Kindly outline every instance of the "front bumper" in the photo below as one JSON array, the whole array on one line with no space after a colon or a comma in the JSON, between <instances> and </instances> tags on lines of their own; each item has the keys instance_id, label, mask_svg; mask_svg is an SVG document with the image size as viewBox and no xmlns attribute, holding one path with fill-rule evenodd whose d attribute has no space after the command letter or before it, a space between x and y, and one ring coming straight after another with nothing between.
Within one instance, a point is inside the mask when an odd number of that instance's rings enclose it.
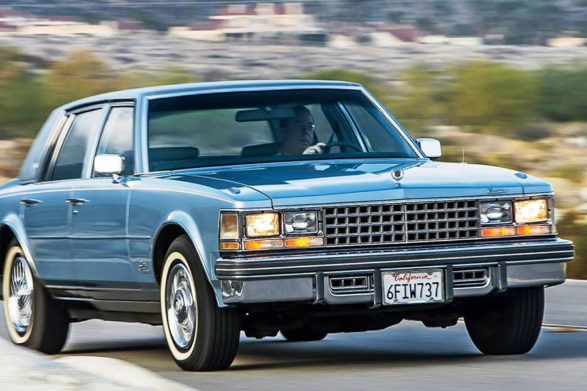
<instances>
[{"instance_id":1,"label":"front bumper","mask_svg":"<svg viewBox=\"0 0 587 391\"><path fill-rule=\"evenodd\" d=\"M468 297L484 295L510 288L534 286L548 286L563 283L566 277L565 263L573 259L574 249L572 242L557 238L510 242L479 242L459 245L451 244L377 250L353 251L330 253L289 254L240 258L217 258L215 272L220 282L223 304L286 302L295 301L334 304L346 304L369 303L375 306L382 305L381 271L402 269L417 270L432 268L444 270L446 302L458 297ZM352 278L359 275L365 283L362 289L339 290L332 287L332 278ZM474 270L479 275L467 274L474 277L483 275L483 279L477 278L475 283L462 283L457 279Z\"/></svg>"}]
</instances>

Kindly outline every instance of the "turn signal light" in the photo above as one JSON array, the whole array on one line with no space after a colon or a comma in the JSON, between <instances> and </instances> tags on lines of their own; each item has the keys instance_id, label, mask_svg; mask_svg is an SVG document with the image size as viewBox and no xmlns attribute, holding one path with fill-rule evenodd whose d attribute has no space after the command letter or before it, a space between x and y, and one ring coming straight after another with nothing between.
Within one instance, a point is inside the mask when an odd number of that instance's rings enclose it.
<instances>
[{"instance_id":1,"label":"turn signal light","mask_svg":"<svg viewBox=\"0 0 587 391\"><path fill-rule=\"evenodd\" d=\"M539 235L552 233L552 231L551 226L547 225L523 225L525 226L521 226L517 227L517 234L520 235Z\"/></svg>"},{"instance_id":2,"label":"turn signal light","mask_svg":"<svg viewBox=\"0 0 587 391\"><path fill-rule=\"evenodd\" d=\"M496 237L509 236L513 236L516 234L516 230L513 226L510 226L506 227L497 227L483 228L481 231L481 236L484 237Z\"/></svg>"},{"instance_id":3,"label":"turn signal light","mask_svg":"<svg viewBox=\"0 0 587 391\"><path fill-rule=\"evenodd\" d=\"M220 250L236 250L240 249L240 243L238 242L220 242Z\"/></svg>"},{"instance_id":4,"label":"turn signal light","mask_svg":"<svg viewBox=\"0 0 587 391\"><path fill-rule=\"evenodd\" d=\"M247 250L260 250L276 248L283 248L284 244L282 239L260 239L256 240L246 240L244 243L244 248Z\"/></svg>"},{"instance_id":5,"label":"turn signal light","mask_svg":"<svg viewBox=\"0 0 587 391\"><path fill-rule=\"evenodd\" d=\"M299 248L302 247L323 246L323 237L297 237L295 238L291 238L285 239L285 247L295 247Z\"/></svg>"}]
</instances>

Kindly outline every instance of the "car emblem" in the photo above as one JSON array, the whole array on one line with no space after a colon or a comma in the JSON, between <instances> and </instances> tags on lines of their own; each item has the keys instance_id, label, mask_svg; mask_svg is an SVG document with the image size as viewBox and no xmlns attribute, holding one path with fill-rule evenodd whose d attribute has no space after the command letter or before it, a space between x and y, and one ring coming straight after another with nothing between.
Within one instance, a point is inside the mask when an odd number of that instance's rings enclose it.
<instances>
[{"instance_id":1,"label":"car emblem","mask_svg":"<svg viewBox=\"0 0 587 391\"><path fill-rule=\"evenodd\" d=\"M399 182L404 176L404 171L400 169L395 169L397 170L392 170L391 173L392 178L396 181L396 186L400 186L400 182Z\"/></svg>"},{"instance_id":2,"label":"car emblem","mask_svg":"<svg viewBox=\"0 0 587 391\"><path fill-rule=\"evenodd\" d=\"M391 174L393 179L397 181L400 181L404 176L404 171L399 169L397 170L392 170Z\"/></svg>"},{"instance_id":3,"label":"car emblem","mask_svg":"<svg viewBox=\"0 0 587 391\"><path fill-rule=\"evenodd\" d=\"M488 189L487 190L487 194L492 194L490 195L497 194L504 194L508 193L508 191L507 189L499 188L490 188Z\"/></svg>"}]
</instances>

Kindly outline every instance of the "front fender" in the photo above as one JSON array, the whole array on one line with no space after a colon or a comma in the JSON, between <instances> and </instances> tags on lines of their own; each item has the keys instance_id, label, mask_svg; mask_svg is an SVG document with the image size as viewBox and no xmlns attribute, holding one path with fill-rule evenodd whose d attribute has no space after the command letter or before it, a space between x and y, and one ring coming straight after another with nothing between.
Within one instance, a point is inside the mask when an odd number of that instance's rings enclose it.
<instances>
[{"instance_id":1,"label":"front fender","mask_svg":"<svg viewBox=\"0 0 587 391\"><path fill-rule=\"evenodd\" d=\"M221 299L221 294L220 285L215 275L214 268L215 259L212 259L205 250L205 246L199 229L193 218L189 214L182 211L175 211L168 214L165 220L160 226L156 233L151 247L152 259L155 259L155 247L154 245L161 231L167 226L172 224L180 226L187 234L192 243L193 244L206 276L207 281L209 282L215 293L217 303L221 308L226 306Z\"/></svg>"}]
</instances>

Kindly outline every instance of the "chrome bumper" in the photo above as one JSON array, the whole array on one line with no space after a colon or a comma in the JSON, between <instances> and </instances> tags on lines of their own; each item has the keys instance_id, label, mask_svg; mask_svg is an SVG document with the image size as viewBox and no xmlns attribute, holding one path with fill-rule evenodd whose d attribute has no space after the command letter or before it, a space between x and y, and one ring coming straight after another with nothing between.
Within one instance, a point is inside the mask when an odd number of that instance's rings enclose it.
<instances>
[{"instance_id":1,"label":"chrome bumper","mask_svg":"<svg viewBox=\"0 0 587 391\"><path fill-rule=\"evenodd\" d=\"M220 284L223 304L282 302L295 301L334 304L346 304L369 303L375 306L381 305L381 272L396 269L415 269L440 268L445 272L446 300L451 302L454 298L479 296L516 287L547 286L563 283L566 277L565 263L573 259L574 251L572 242L556 238L535 241L502 243L490 242L461 245L453 245L360 252L307 254L228 259L218 258L215 269ZM333 281L341 278L353 282L345 289L333 285ZM354 289L353 283L357 283L360 289Z\"/></svg>"}]
</instances>

